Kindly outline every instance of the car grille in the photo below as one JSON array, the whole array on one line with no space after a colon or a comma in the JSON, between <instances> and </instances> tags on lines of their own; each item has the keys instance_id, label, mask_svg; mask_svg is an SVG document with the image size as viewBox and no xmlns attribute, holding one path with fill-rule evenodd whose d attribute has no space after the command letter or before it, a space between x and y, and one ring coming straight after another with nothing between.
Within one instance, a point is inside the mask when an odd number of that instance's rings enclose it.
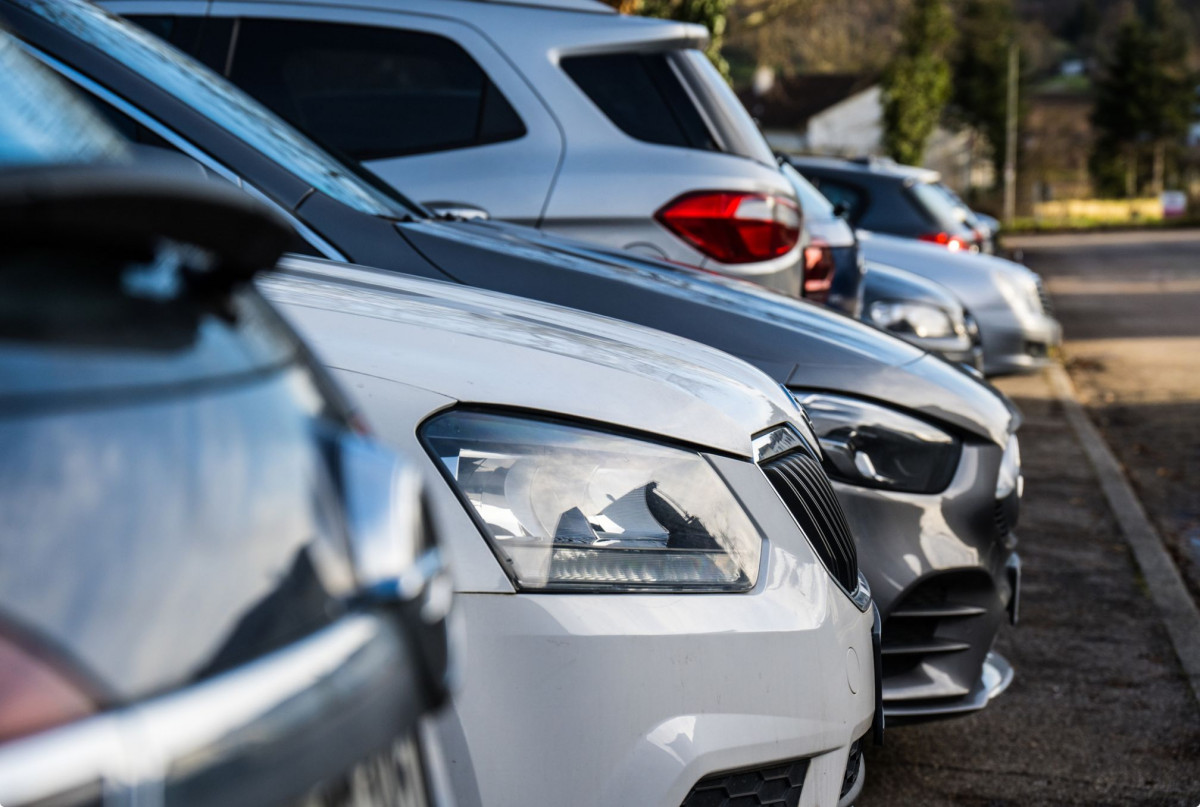
<instances>
[{"instance_id":1,"label":"car grille","mask_svg":"<svg viewBox=\"0 0 1200 807\"><path fill-rule=\"evenodd\" d=\"M1043 280L1037 276L1036 281L1037 291L1043 312L1047 315L1053 315L1053 308L1051 299L1045 287Z\"/></svg>"},{"instance_id":2,"label":"car grille","mask_svg":"<svg viewBox=\"0 0 1200 807\"><path fill-rule=\"evenodd\" d=\"M764 462L761 467L806 535L829 572L847 592L854 592L858 584L858 568L856 548L840 504L821 465L801 449Z\"/></svg>"},{"instance_id":3,"label":"car grille","mask_svg":"<svg viewBox=\"0 0 1200 807\"><path fill-rule=\"evenodd\" d=\"M699 781L686 796L680 807L795 807L799 804L802 788L808 765L808 759L799 759L764 768L711 775Z\"/></svg>"}]
</instances>

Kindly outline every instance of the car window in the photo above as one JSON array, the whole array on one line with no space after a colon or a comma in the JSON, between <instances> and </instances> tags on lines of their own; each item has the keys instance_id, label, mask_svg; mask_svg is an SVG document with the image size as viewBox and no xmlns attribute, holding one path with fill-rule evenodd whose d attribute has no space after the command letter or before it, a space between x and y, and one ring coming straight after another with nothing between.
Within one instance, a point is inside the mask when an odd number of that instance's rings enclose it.
<instances>
[{"instance_id":1,"label":"car window","mask_svg":"<svg viewBox=\"0 0 1200 807\"><path fill-rule=\"evenodd\" d=\"M608 53L562 58L561 67L608 119L629 136L644 142L702 150L720 150L695 103L672 66L666 53Z\"/></svg>"},{"instance_id":2,"label":"car window","mask_svg":"<svg viewBox=\"0 0 1200 807\"><path fill-rule=\"evenodd\" d=\"M847 218L852 222L857 222L865 215L868 198L865 191L860 188L834 180L822 178L817 182L817 186L824 197L835 206L840 204L845 206Z\"/></svg>"},{"instance_id":3,"label":"car window","mask_svg":"<svg viewBox=\"0 0 1200 807\"><path fill-rule=\"evenodd\" d=\"M16 165L117 160L127 158L127 149L115 132L65 88L57 77L26 54L17 40L0 30L0 128L0 165Z\"/></svg>"},{"instance_id":4,"label":"car window","mask_svg":"<svg viewBox=\"0 0 1200 807\"><path fill-rule=\"evenodd\" d=\"M248 18L239 20L234 52L229 56L229 79L317 140L358 161L464 148L522 138L527 130L513 107L468 53L448 38L427 33L366 26Z\"/></svg>"},{"instance_id":5,"label":"car window","mask_svg":"<svg viewBox=\"0 0 1200 807\"><path fill-rule=\"evenodd\" d=\"M943 190L933 183L917 182L910 187L910 191L917 200L919 205L942 227L955 227L960 226L965 223L967 217L965 209L958 204Z\"/></svg>"},{"instance_id":6,"label":"car window","mask_svg":"<svg viewBox=\"0 0 1200 807\"><path fill-rule=\"evenodd\" d=\"M137 26L129 23L84 0L12 0L16 4L41 17L128 67L318 190L363 213L402 219L412 213L398 197L393 197L358 176L350 167L320 148L260 104L199 63Z\"/></svg>"}]
</instances>

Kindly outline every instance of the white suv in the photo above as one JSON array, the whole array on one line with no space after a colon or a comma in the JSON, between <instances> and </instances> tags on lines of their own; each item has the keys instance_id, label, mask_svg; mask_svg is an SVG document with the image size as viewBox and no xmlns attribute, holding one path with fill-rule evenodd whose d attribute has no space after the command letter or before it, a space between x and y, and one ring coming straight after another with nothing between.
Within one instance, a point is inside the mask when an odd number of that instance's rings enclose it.
<instances>
[{"instance_id":1,"label":"white suv","mask_svg":"<svg viewBox=\"0 0 1200 807\"><path fill-rule=\"evenodd\" d=\"M799 296L803 273L799 205L758 129L702 52L708 34L701 26L619 15L597 0L486 2L479 0L321 0L317 2L244 2L240 0L117 0L103 5L139 22L216 69L318 141L364 164L381 177L437 210L504 219L749 279Z\"/></svg>"}]
</instances>

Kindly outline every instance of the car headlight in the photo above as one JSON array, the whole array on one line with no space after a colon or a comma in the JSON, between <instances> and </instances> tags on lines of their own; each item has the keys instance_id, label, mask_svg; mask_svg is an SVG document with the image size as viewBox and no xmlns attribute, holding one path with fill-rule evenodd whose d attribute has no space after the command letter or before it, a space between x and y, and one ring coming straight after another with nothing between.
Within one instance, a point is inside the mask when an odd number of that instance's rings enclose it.
<instances>
[{"instance_id":1,"label":"car headlight","mask_svg":"<svg viewBox=\"0 0 1200 807\"><path fill-rule=\"evenodd\" d=\"M877 327L890 332L902 335L912 335L922 339L951 337L963 333L965 329L961 324L956 324L950 313L937 306L911 301L878 301L871 304L868 311L869 321Z\"/></svg>"},{"instance_id":2,"label":"car headlight","mask_svg":"<svg viewBox=\"0 0 1200 807\"><path fill-rule=\"evenodd\" d=\"M944 490L955 473L961 448L959 440L935 426L888 408L855 399L821 393L793 392L794 396L809 414L825 456L825 468L830 477L848 484L903 492L932 493Z\"/></svg>"},{"instance_id":3,"label":"car headlight","mask_svg":"<svg viewBox=\"0 0 1200 807\"><path fill-rule=\"evenodd\" d=\"M1017 436L1014 434L1010 436L1003 455L999 471L995 497L999 500L1005 499L1016 491L1019 498L1023 493L1023 479L1022 475L1020 450Z\"/></svg>"},{"instance_id":4,"label":"car headlight","mask_svg":"<svg viewBox=\"0 0 1200 807\"><path fill-rule=\"evenodd\" d=\"M518 588L529 590L744 591L755 586L762 548L762 538L735 496L704 457L697 452L580 427L526 417L456 410L429 419L421 430L421 438L472 511L495 553Z\"/></svg>"}]
</instances>

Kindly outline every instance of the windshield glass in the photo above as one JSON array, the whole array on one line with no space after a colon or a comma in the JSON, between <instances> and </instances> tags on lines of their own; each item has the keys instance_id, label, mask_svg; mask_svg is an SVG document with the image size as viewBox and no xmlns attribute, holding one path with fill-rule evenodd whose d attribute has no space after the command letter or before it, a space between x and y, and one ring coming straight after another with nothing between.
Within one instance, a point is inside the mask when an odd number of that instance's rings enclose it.
<instances>
[{"instance_id":1,"label":"windshield glass","mask_svg":"<svg viewBox=\"0 0 1200 807\"><path fill-rule=\"evenodd\" d=\"M127 154L126 146L116 133L89 107L71 94L58 78L26 54L18 42L4 31L0 31L0 98L5 99L0 106L0 166L107 161L123 159Z\"/></svg>"},{"instance_id":2,"label":"windshield glass","mask_svg":"<svg viewBox=\"0 0 1200 807\"><path fill-rule=\"evenodd\" d=\"M21 5L124 64L277 163L319 191L363 213L401 219L414 213L397 200L362 180L350 168L320 148L275 115L204 66L140 28L82 0L14 0Z\"/></svg>"},{"instance_id":3,"label":"windshield glass","mask_svg":"<svg viewBox=\"0 0 1200 807\"><path fill-rule=\"evenodd\" d=\"M787 162L782 162L781 170L791 183L797 195L806 220L817 221L829 221L837 218L833 204L815 187Z\"/></svg>"}]
</instances>

